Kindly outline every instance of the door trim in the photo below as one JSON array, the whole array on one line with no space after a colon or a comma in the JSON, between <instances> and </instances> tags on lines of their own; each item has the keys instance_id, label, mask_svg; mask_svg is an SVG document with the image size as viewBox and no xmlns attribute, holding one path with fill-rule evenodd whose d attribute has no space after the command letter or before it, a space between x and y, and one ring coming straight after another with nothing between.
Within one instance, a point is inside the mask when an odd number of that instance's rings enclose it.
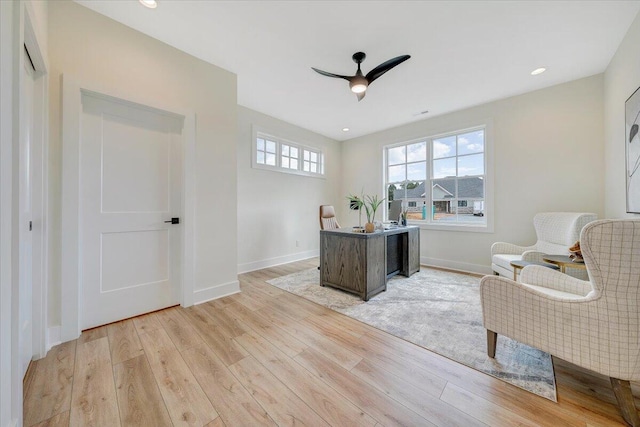
<instances>
[{"instance_id":1,"label":"door trim","mask_svg":"<svg viewBox=\"0 0 640 427\"><path fill-rule=\"evenodd\" d=\"M66 74L62 78L62 236L61 255L62 259L61 272L61 336L62 343L80 337L82 321L81 316L82 290L80 281L82 264L80 225L80 163L80 124L82 109L81 99L83 92L136 107L174 116L178 115L184 118L183 137L183 181L181 215L182 219L180 257L181 279L179 284L181 299L180 304L185 307L193 305L195 263L195 130L196 118L194 113L170 106L160 105L156 102L143 99L132 99L129 93L125 93L117 88L107 87L91 82L87 82Z\"/></svg>"}]
</instances>

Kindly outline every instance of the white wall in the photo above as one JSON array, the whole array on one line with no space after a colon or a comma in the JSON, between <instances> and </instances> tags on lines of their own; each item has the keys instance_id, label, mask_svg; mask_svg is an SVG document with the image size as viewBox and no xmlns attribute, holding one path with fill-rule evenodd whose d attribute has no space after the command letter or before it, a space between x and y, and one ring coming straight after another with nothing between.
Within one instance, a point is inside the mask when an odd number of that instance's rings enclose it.
<instances>
[{"instance_id":1,"label":"white wall","mask_svg":"<svg viewBox=\"0 0 640 427\"><path fill-rule=\"evenodd\" d=\"M604 210L603 87L603 75L590 77L421 121L344 142L342 194L359 193L363 187L366 193L376 193L383 197L382 147L386 145L459 129L488 122L492 122L492 132L486 136L493 149L494 201L495 222L493 233L421 230L421 258L424 263L474 272L490 273L490 245L496 241L506 241L518 244L532 244L536 241L531 219L537 212L558 211L594 212L601 218ZM344 204L341 214L349 217L347 224L357 224L357 213L349 213Z\"/></svg>"},{"instance_id":2,"label":"white wall","mask_svg":"<svg viewBox=\"0 0 640 427\"><path fill-rule=\"evenodd\" d=\"M118 88L120 93L127 93L135 100L143 100L150 105L172 106L182 111L193 111L196 115L196 218L185 218L195 221L195 288L212 298L217 292L237 286L236 183L236 146L237 120L236 75L200 60L72 2L51 2L49 6L49 53L51 66L50 81L50 174L52 241L52 273L49 297L50 309L50 325L60 325L60 282L61 166L61 75L65 73L80 81L90 82L99 87Z\"/></svg>"},{"instance_id":3,"label":"white wall","mask_svg":"<svg viewBox=\"0 0 640 427\"><path fill-rule=\"evenodd\" d=\"M238 140L237 144L238 166L238 272L244 272L318 255L319 235L318 209L321 204L337 205L345 201L339 192L341 164L340 155L340 144L330 139L274 118L243 107L238 107ZM321 148L324 152L326 165L324 178L310 177L252 168L253 125L270 134L305 146Z\"/></svg>"},{"instance_id":4,"label":"white wall","mask_svg":"<svg viewBox=\"0 0 640 427\"><path fill-rule=\"evenodd\" d=\"M0 427L9 426L13 419L19 417L15 407L22 403L20 390L14 390L15 381L13 381L17 365L12 336L18 322L12 315L13 282L18 260L13 247L13 219L15 207L13 201L13 194L17 183L13 182L14 169L12 160L14 148L14 108L16 104L13 94L14 60L15 43L14 22L14 10L18 4L11 2L0 2L0 82L0 247Z\"/></svg>"},{"instance_id":5,"label":"white wall","mask_svg":"<svg viewBox=\"0 0 640 427\"><path fill-rule=\"evenodd\" d=\"M604 75L605 153L605 186L606 190L605 199L605 215L610 218L638 218L638 214L626 214L625 147L626 143L625 130L625 102L640 85L640 14L638 14L610 63Z\"/></svg>"}]
</instances>

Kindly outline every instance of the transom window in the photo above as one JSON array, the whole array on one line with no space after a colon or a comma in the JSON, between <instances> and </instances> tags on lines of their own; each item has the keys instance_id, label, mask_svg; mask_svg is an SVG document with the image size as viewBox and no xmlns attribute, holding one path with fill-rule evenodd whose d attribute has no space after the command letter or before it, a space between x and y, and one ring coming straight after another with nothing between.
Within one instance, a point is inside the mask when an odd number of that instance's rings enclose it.
<instances>
[{"instance_id":1,"label":"transom window","mask_svg":"<svg viewBox=\"0 0 640 427\"><path fill-rule=\"evenodd\" d=\"M385 185L388 208L395 201L402 204L402 209L407 211L407 219L434 225L474 225L486 228L487 222L485 207L486 183L485 127L434 137L429 137L403 144L385 147ZM393 221L398 218L386 218Z\"/></svg>"},{"instance_id":2,"label":"transom window","mask_svg":"<svg viewBox=\"0 0 640 427\"><path fill-rule=\"evenodd\" d=\"M320 176L324 175L324 156L322 150L310 148L258 132L256 133L255 142L253 153L253 167L267 169L282 172L313 176Z\"/></svg>"},{"instance_id":3,"label":"transom window","mask_svg":"<svg viewBox=\"0 0 640 427\"><path fill-rule=\"evenodd\" d=\"M277 143L273 141L261 138L258 138L256 152L257 150L257 156L256 161L260 164L275 166L276 164L276 151Z\"/></svg>"},{"instance_id":4,"label":"transom window","mask_svg":"<svg viewBox=\"0 0 640 427\"><path fill-rule=\"evenodd\" d=\"M303 165L303 170L307 172L318 173L319 171L319 156L317 152L307 150L303 150L303 156L304 160Z\"/></svg>"},{"instance_id":5,"label":"transom window","mask_svg":"<svg viewBox=\"0 0 640 427\"><path fill-rule=\"evenodd\" d=\"M283 168L295 169L296 171L298 168L298 160L299 156L298 152L299 152L298 148L290 145L282 144L281 147L282 154L281 157L281 164Z\"/></svg>"}]
</instances>

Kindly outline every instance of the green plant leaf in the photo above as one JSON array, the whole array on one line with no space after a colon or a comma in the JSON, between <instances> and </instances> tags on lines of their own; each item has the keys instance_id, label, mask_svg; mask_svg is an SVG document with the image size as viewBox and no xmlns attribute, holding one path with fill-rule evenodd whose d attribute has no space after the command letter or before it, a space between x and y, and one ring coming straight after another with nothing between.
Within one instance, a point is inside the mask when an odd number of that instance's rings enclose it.
<instances>
[{"instance_id":1,"label":"green plant leaf","mask_svg":"<svg viewBox=\"0 0 640 427\"><path fill-rule=\"evenodd\" d=\"M631 128L630 130L629 143L631 143L633 139L638 133L639 129L639 125L638 124L634 124Z\"/></svg>"},{"instance_id":2,"label":"green plant leaf","mask_svg":"<svg viewBox=\"0 0 640 427\"><path fill-rule=\"evenodd\" d=\"M378 195L370 196L369 195L365 196L365 204L365 208L367 211L368 222L372 222L375 220L375 216L376 212L379 207L383 202L386 198L378 199Z\"/></svg>"},{"instance_id":3,"label":"green plant leaf","mask_svg":"<svg viewBox=\"0 0 640 427\"><path fill-rule=\"evenodd\" d=\"M346 197L349 201L350 202L349 206L351 210L360 210L365 202L358 196L352 195L350 195Z\"/></svg>"}]
</instances>

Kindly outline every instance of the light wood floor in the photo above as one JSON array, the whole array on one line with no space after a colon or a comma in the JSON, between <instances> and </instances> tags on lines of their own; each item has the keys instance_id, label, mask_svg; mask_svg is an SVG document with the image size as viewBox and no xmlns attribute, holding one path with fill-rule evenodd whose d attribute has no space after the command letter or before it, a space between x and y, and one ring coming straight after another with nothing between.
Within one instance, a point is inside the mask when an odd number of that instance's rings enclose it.
<instances>
[{"instance_id":1,"label":"light wood floor","mask_svg":"<svg viewBox=\"0 0 640 427\"><path fill-rule=\"evenodd\" d=\"M186 309L176 307L84 332L78 340L58 345L43 359L33 363L25 377L24 426L162 426L166 425L231 426L279 425L336 426L364 425L371 426L497 426L530 425L587 427L623 425L608 380L555 358L559 402L556 404L267 284L265 280L317 266L314 259L240 275L242 293ZM636 383L633 394L640 395Z\"/></svg>"}]
</instances>

